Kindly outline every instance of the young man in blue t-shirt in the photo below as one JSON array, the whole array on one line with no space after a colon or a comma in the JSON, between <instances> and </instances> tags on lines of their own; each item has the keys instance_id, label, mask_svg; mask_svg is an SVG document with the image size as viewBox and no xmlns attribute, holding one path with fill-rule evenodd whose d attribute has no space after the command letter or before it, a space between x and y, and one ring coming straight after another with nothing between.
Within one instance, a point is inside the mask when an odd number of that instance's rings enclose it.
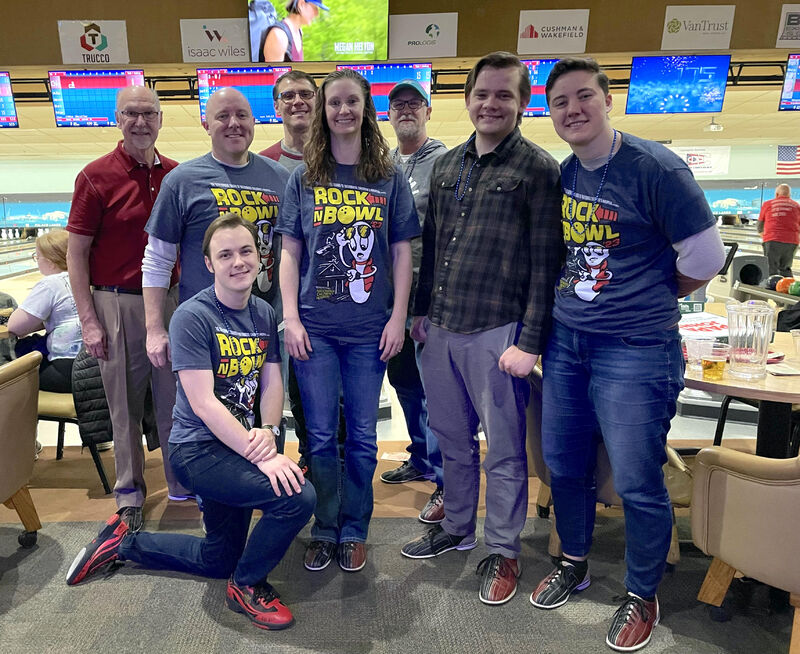
<instances>
[{"instance_id":1,"label":"young man in blue t-shirt","mask_svg":"<svg viewBox=\"0 0 800 654\"><path fill-rule=\"evenodd\" d=\"M171 463L180 482L204 499L205 538L180 534L130 532L129 526L115 513L98 536L78 554L67 573L67 584L74 585L115 561L132 561L144 568L173 570L215 578L228 578L226 601L228 608L245 615L259 628L273 630L290 627L295 619L267 581L267 574L279 563L295 536L310 518L316 499L314 490L295 463L277 452L275 444L283 401L275 311L265 301L250 295L259 267L258 235L255 226L237 215L226 212L209 225L203 243L204 261L215 282L181 305L170 322L170 344L173 370L179 375L173 426L169 439ZM247 538L254 508L264 513ZM257 400L264 424L254 428L254 408Z\"/></svg>"},{"instance_id":2,"label":"young man in blue t-shirt","mask_svg":"<svg viewBox=\"0 0 800 654\"><path fill-rule=\"evenodd\" d=\"M607 77L592 59L564 59L553 68L545 88L555 130L574 152L561 164L562 226L567 255L555 292L553 327L543 357L542 449L549 470L558 531L564 554L560 564L535 589L530 600L538 608L551 609L565 604L571 593L589 587L588 556L594 524L596 493L594 470L598 440L602 437L611 463L616 491L623 500L626 528L626 599L614 616L605 643L617 651L633 651L646 645L660 616L656 593L671 540L672 512L662 472L667 432L683 382L683 360L678 329L678 299L711 280L723 264L724 253L713 215L687 165L662 145L613 130L608 117L612 103Z\"/></svg>"}]
</instances>

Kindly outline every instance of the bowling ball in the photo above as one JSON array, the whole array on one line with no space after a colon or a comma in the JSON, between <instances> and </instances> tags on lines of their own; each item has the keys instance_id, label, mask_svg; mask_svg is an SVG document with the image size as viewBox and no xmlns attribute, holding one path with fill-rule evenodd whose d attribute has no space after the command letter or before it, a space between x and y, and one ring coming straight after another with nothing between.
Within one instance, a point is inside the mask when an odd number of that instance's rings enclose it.
<instances>
[{"instance_id":1,"label":"bowling ball","mask_svg":"<svg viewBox=\"0 0 800 654\"><path fill-rule=\"evenodd\" d=\"M800 296L800 281L794 281L789 287L788 293L795 296Z\"/></svg>"},{"instance_id":2,"label":"bowling ball","mask_svg":"<svg viewBox=\"0 0 800 654\"><path fill-rule=\"evenodd\" d=\"M784 293L788 293L790 286L795 282L794 278L789 277L785 277L778 282L775 289L777 292Z\"/></svg>"},{"instance_id":3,"label":"bowling ball","mask_svg":"<svg viewBox=\"0 0 800 654\"><path fill-rule=\"evenodd\" d=\"M770 290L775 290L777 283L784 278L780 275L772 275L767 279L766 284L766 288Z\"/></svg>"}]
</instances>

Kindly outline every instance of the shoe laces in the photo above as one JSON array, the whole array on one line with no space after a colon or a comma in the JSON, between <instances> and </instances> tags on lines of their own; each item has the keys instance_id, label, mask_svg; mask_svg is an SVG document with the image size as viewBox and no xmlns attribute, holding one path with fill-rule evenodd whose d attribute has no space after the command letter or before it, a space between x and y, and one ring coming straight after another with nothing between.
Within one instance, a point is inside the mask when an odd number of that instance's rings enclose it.
<instances>
[{"instance_id":1,"label":"shoe laces","mask_svg":"<svg viewBox=\"0 0 800 654\"><path fill-rule=\"evenodd\" d=\"M269 583L264 583L253 586L253 595L255 600L267 608L272 601L280 598L280 596Z\"/></svg>"},{"instance_id":2,"label":"shoe laces","mask_svg":"<svg viewBox=\"0 0 800 654\"><path fill-rule=\"evenodd\" d=\"M633 616L634 611L638 609L639 614L644 621L648 621L649 612L645 602L642 598L636 595L629 593L625 598L624 602L616 612L614 616L614 622L621 618L626 623L630 622Z\"/></svg>"},{"instance_id":3,"label":"shoe laces","mask_svg":"<svg viewBox=\"0 0 800 654\"><path fill-rule=\"evenodd\" d=\"M429 500L429 504L437 505L443 502L443 489L437 488L431 495Z\"/></svg>"},{"instance_id":4,"label":"shoe laces","mask_svg":"<svg viewBox=\"0 0 800 654\"><path fill-rule=\"evenodd\" d=\"M486 576L497 577L499 572L501 574L510 572L507 569L509 566L507 559L500 554L495 553L489 555L479 562L476 572L476 575L488 574Z\"/></svg>"}]
</instances>

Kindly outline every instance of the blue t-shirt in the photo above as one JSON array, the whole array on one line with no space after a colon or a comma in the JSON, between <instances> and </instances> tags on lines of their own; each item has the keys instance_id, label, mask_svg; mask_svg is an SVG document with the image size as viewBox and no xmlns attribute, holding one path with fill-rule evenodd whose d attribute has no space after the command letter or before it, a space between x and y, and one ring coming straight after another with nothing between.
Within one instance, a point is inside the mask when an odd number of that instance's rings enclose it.
<instances>
[{"instance_id":1,"label":"blue t-shirt","mask_svg":"<svg viewBox=\"0 0 800 654\"><path fill-rule=\"evenodd\" d=\"M306 169L303 164L291 174L276 230L301 241L304 245L300 269L299 312L301 321L309 334L335 336L345 342L362 343L379 339L393 308L393 292L391 244L420 236L420 227L407 178L397 169L390 179L372 184L356 178L356 166L337 164L333 181L327 185L304 185L302 177Z\"/></svg>"},{"instance_id":2,"label":"blue t-shirt","mask_svg":"<svg viewBox=\"0 0 800 654\"><path fill-rule=\"evenodd\" d=\"M162 241L178 244L181 270L179 289L180 302L184 302L199 291L213 284L213 276L206 268L202 252L202 242L208 225L222 213L229 211L240 215L257 226L259 231L261 263L253 292L270 303L275 309L280 320L281 310L277 276L280 245L279 240L273 240L273 234L289 172L276 162L251 153L247 166L237 168L221 164L210 153L181 164L167 174L163 181L145 230Z\"/></svg>"},{"instance_id":3,"label":"blue t-shirt","mask_svg":"<svg viewBox=\"0 0 800 654\"><path fill-rule=\"evenodd\" d=\"M260 397L259 386L260 371L265 362L280 362L275 314L271 306L259 298L251 296L247 308L235 310L216 302L213 286L201 291L178 307L170 322L169 331L173 371L188 370L211 370L214 375L214 394L240 422L246 421L252 427L254 418L253 407ZM216 437L192 410L178 376L176 399L169 442L180 443L212 440Z\"/></svg>"},{"instance_id":4,"label":"blue t-shirt","mask_svg":"<svg viewBox=\"0 0 800 654\"><path fill-rule=\"evenodd\" d=\"M620 336L641 334L676 325L679 319L675 262L678 257L672 245L715 224L710 208L686 163L662 145L621 132L622 145L610 162L597 205L591 210L606 167L587 172L573 154L562 163L562 224L567 253L566 262L556 287L554 318L576 330ZM573 191L577 165L577 182Z\"/></svg>"}]
</instances>

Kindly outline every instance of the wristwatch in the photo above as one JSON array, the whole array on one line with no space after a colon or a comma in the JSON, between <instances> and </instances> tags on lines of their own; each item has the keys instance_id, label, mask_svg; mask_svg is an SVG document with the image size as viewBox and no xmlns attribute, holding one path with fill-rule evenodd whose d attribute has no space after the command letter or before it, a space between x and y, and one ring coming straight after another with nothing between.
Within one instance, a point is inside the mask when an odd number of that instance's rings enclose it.
<instances>
[{"instance_id":1,"label":"wristwatch","mask_svg":"<svg viewBox=\"0 0 800 654\"><path fill-rule=\"evenodd\" d=\"M265 424L261 426L261 429L263 429L271 431L277 439L280 435L280 429L278 426L269 424Z\"/></svg>"}]
</instances>

